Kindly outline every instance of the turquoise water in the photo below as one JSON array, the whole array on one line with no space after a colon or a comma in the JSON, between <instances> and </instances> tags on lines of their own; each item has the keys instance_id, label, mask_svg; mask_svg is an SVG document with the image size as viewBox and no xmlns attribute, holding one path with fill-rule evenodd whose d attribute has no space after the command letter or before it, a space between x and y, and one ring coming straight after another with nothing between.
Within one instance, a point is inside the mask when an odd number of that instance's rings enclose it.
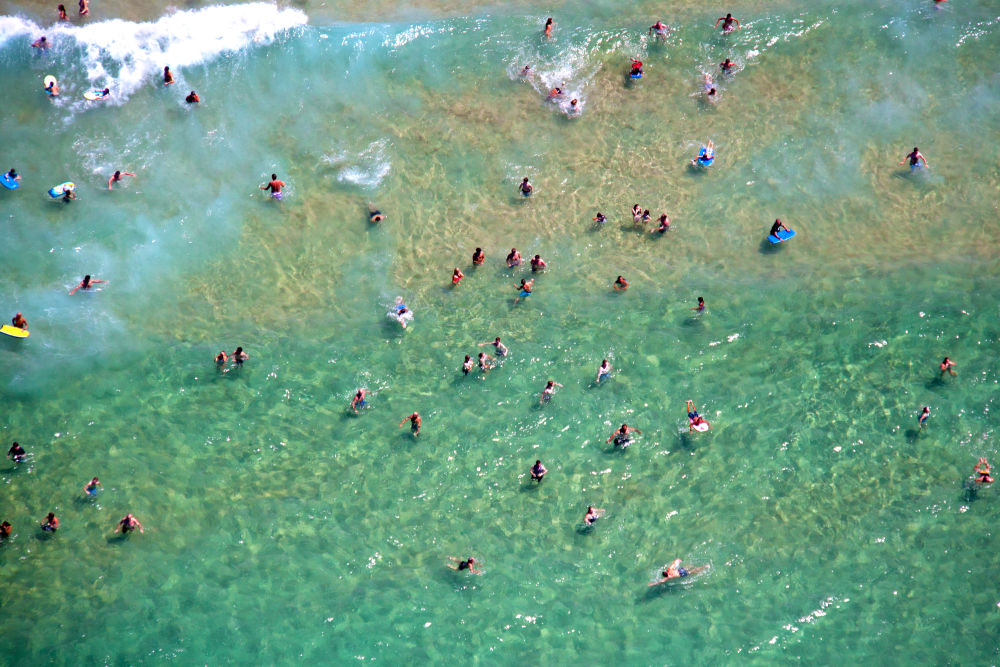
<instances>
[{"instance_id":1,"label":"turquoise water","mask_svg":"<svg viewBox=\"0 0 1000 667\"><path fill-rule=\"evenodd\" d=\"M144 24L98 20L54 29L25 15L0 19L0 63L10 98L0 119L0 167L20 170L21 189L0 191L3 317L24 312L32 337L0 340L5 439L26 445L29 462L3 465L0 511L16 533L0 550L7 581L0 648L4 664L380 662L710 664L737 662L987 664L996 661L996 492L985 488L971 501L962 486L980 455L995 463L998 309L997 118L997 20L987 3L733 5L744 29L725 38L709 30L719 11L681 5L663 20L677 28L664 45L642 37L658 10L601 3L559 8L553 41L538 36L546 15L523 7L428 11L426 3L365 23L332 19L323 10L241 6L177 12ZM530 299L514 305L514 284L531 273L502 263L511 246L549 262ZM499 334L511 352L490 374L461 375L461 361ZM715 106L700 102L701 72L729 56L740 65ZM712 570L675 586L646 587L675 556ZM631 204L670 214L673 229L662 238L632 228ZM544 101L550 86L563 84L584 106L577 118ZM690 397L714 426L710 433L688 436L683 402ZM211 357L241 344L251 357L244 367L217 371ZM604 443L623 420L643 432L626 452ZM761 241L775 216L799 232L777 249ZM704 173L686 166L705 140L714 139L718 160ZM289 184L284 202L269 202L257 188L274 171ZM111 530L127 511L144 522L145 534L117 540ZM405 332L385 314L402 295L416 316ZM44 190L67 179L77 183L77 202L50 201ZM931 163L922 174L896 164L916 143ZM450 571L449 555L481 559L483 576ZM86 272L110 282L91 293L66 294ZM359 385L371 390L370 408L355 417L348 404ZM53 104L39 88L45 73L58 76L63 93ZM625 86L627 56L644 60L647 76ZM27 45L43 31L56 42L52 53L38 57ZM592 531L580 529L587 504L608 510ZM83 103L82 91L109 85L109 104ZM397 423L416 409L424 418L418 439ZM96 500L84 499L81 486L97 474L106 488ZM36 529L49 510L62 520L54 537ZM138 174L107 192L107 177L117 168ZM603 357L616 367L610 382L592 382ZM527 481L535 458L550 469L540 486ZM537 403L548 379L562 383L550 404ZM943 356L956 360L958 377L938 377ZM377 227L366 221L370 202L389 216ZM170 64L178 84L157 86L162 65ZM537 189L526 201L515 190L525 174ZM923 404L933 413L923 433L915 425ZM478 245L488 253L482 268L468 261ZM610 288L619 273L632 283L624 294ZM203 99L196 109L182 101L192 87ZM529 62L537 73L531 82L516 75ZM602 229L590 222L598 209L610 218ZM468 276L451 289L456 265Z\"/></svg>"}]
</instances>

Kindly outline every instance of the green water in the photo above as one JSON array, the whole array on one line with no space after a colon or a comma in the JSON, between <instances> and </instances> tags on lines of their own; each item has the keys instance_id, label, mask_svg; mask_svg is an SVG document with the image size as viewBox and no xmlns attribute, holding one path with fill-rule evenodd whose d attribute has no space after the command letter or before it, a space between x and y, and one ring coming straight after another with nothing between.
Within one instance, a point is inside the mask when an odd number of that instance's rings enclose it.
<instances>
[{"instance_id":1,"label":"green water","mask_svg":"<svg viewBox=\"0 0 1000 667\"><path fill-rule=\"evenodd\" d=\"M86 52L126 27L63 34L50 56L34 57L16 25L0 24L0 68L12 97L0 119L1 158L22 173L21 189L0 191L4 309L27 316L31 338L0 341L5 440L25 444L30 461L0 468L0 511L16 533L0 550L6 576L2 664L437 663L647 664L818 663L989 664L997 660L996 492L986 487L970 502L962 486L980 455L995 463L998 273L996 74L997 28L988 3L734 5L744 29L725 38L709 30L719 11L684 5L663 20L678 28L663 46L641 39L657 10L649 5L562 7L551 43L538 38L544 16L515 5L410 20L395 2L385 24L312 19L307 27L273 10L235 8L198 23L195 46L167 47L125 46L133 72L119 72L123 58ZM514 304L514 284L531 273L503 265L511 246L549 262L529 300ZM729 56L741 65L715 106L699 101L700 72ZM499 334L511 352L490 374L461 375L461 361ZM712 570L679 585L646 587L675 556ZM631 204L670 214L673 229L661 238L631 226ZM543 100L563 80L585 108L572 119ZM83 105L80 93L105 81L122 88L112 105ZM707 434L687 434L684 400L691 398L714 427ZM217 371L211 357L241 344L251 357L244 367ZM257 188L274 171L289 185L283 203L268 202ZM604 443L622 421L643 432L625 452ZM762 240L775 216L799 232L776 249ZM686 166L708 138L716 143L717 161L704 173ZM141 519L146 533L118 540L111 530L127 511ZM242 31L236 14L250 21L243 47L212 51L213 39ZM401 295L416 313L405 332L385 314ZM916 143L932 167L914 174L896 164ZM75 203L49 200L44 190L69 179L79 184ZM626 57L639 53L647 70L642 81L623 86ZM450 555L480 559L483 576L448 570ZM67 294L85 272L110 282L94 293ZM56 71L64 96L53 105L37 86ZM362 386L371 390L370 408L353 416L349 399ZM167 55L179 82L166 90L154 82ZM587 504L608 510L592 531L580 529ZM418 439L397 423L416 409L424 419ZM138 174L108 193L106 179L115 168ZM54 537L36 529L49 510L62 520ZM106 489L93 501L80 488L96 474ZM539 486L527 479L536 458L550 470ZM616 368L609 382L593 383L603 357ZM537 399L550 378L563 385L547 405ZM366 222L369 202L388 214L379 226ZM945 355L956 361L957 377L938 377ZM536 188L528 201L515 192L524 174ZM933 413L922 433L915 422L923 404ZM533 83L515 74L528 62L538 72ZM482 268L468 261L478 245L488 253ZM619 273L632 283L624 294L610 288ZM194 87L203 100L196 109L181 100ZM271 36L267 27L284 19L293 27ZM610 218L602 229L590 222L598 209ZM452 289L456 265L468 276Z\"/></svg>"}]
</instances>

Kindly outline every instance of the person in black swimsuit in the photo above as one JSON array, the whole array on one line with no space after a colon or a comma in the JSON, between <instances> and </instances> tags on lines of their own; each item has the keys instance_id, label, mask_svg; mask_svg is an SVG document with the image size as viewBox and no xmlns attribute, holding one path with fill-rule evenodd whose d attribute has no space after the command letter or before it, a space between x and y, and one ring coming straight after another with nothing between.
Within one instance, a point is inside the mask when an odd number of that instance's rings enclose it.
<instances>
[{"instance_id":1,"label":"person in black swimsuit","mask_svg":"<svg viewBox=\"0 0 1000 667\"><path fill-rule=\"evenodd\" d=\"M454 557L449 556L450 560L458 564L455 566L448 566L457 571L468 570L474 574L482 574L482 571L475 568L476 561L474 557L470 556L468 559L464 560Z\"/></svg>"}]
</instances>

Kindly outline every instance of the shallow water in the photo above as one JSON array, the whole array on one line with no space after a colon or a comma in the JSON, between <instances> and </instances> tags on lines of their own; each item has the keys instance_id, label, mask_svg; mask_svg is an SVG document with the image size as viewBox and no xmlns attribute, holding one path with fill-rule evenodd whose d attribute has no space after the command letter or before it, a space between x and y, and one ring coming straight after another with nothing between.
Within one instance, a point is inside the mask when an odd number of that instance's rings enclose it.
<instances>
[{"instance_id":1,"label":"shallow water","mask_svg":"<svg viewBox=\"0 0 1000 667\"><path fill-rule=\"evenodd\" d=\"M998 273L996 73L997 25L987 5L888 3L876 6L790 3L733 7L744 29L725 38L708 29L718 13L683 4L664 20L677 28L662 46L642 37L654 10L641 4L624 16L609 2L560 9L555 39L543 43L535 9L386 3L369 18L355 5L282 9L253 5L140 16L147 24L90 22L49 30L26 14L0 20L0 65L12 97L0 119L2 159L22 172L21 189L2 192L4 307L29 319L31 338L0 341L6 438L26 445L30 461L2 467L2 513L16 534L0 551L9 582L3 609L25 631L4 633L0 647L10 664L120 662L456 661L710 664L736 660L870 663L892 655L923 663L995 661L992 528L998 500L989 488L970 501L962 487L979 455L994 459ZM515 283L531 273L502 263L511 246L549 262L530 299L514 305ZM511 352L490 374L461 376L461 359L499 334ZM700 102L701 72L729 56L740 65L715 106ZM646 587L675 556L711 571L672 587ZM670 214L673 229L661 238L631 225L632 203ZM576 118L545 101L547 89L563 82L584 106ZM244 367L217 371L210 358L239 344L251 355ZM688 436L683 402L691 397L714 429ZM763 238L775 216L799 232L793 241L771 248ZM145 524L146 534L116 541L114 523L129 510ZM604 443L622 421L644 431L625 452ZM398 294L415 310L405 332L384 315ZM288 184L284 202L270 202L257 188L274 171ZM694 172L687 163L708 138L717 144L713 168ZM451 572L448 555L482 559L483 577ZM932 168L914 173L896 164L916 142ZM69 179L78 184L76 202L50 201L44 190ZM359 385L371 389L371 407L355 417L348 403ZM66 294L87 273L111 281L91 293ZM53 102L39 88L44 74L57 75L64 94ZM419 439L396 424L415 409L424 417ZM81 487L96 473L106 488L96 501L82 499ZM63 522L51 540L35 529L48 510ZM588 503L608 511L591 531L579 527ZM640 54L644 79L625 83L626 58ZM46 56L27 47L43 29L56 43ZM108 85L109 103L84 103L82 91ZM546 406L537 401L548 378L564 385ZM551 471L539 486L527 480L535 458ZM608 383L593 383L602 357L616 367ZM947 354L959 375L940 379L937 365ZM177 85L156 85L163 64L171 64ZM106 191L114 168L138 174ZM369 202L387 213L385 223L367 224ZM536 187L530 200L515 191L525 174ZM923 404L933 413L922 433L915 422ZM488 253L484 267L469 265L477 245ZM456 265L468 276L457 289L448 285ZM619 273L632 283L624 294L610 288ZM196 109L182 101L192 87L202 96ZM530 62L534 80L516 74Z\"/></svg>"}]
</instances>

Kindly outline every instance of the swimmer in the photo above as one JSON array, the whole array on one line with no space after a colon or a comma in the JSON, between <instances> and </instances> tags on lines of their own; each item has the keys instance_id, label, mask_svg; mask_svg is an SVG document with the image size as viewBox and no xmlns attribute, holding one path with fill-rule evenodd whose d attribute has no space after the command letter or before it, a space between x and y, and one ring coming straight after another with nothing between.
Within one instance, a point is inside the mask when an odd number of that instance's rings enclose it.
<instances>
[{"instance_id":1,"label":"swimmer","mask_svg":"<svg viewBox=\"0 0 1000 667\"><path fill-rule=\"evenodd\" d=\"M597 212L596 217L593 218L593 221L602 226L606 223L606 217L602 212Z\"/></svg>"},{"instance_id":2,"label":"swimmer","mask_svg":"<svg viewBox=\"0 0 1000 667\"><path fill-rule=\"evenodd\" d=\"M259 186L259 189L264 190L268 190L271 197L276 200L281 200L282 198L281 188L285 186L284 182L278 179L276 174L272 173L270 182Z\"/></svg>"},{"instance_id":3,"label":"swimmer","mask_svg":"<svg viewBox=\"0 0 1000 667\"><path fill-rule=\"evenodd\" d=\"M698 305L690 310L701 312L705 310L705 303L703 297L699 296L697 299Z\"/></svg>"},{"instance_id":4,"label":"swimmer","mask_svg":"<svg viewBox=\"0 0 1000 667\"><path fill-rule=\"evenodd\" d=\"M726 74L730 72L735 67L735 63L734 63L727 57L719 66L722 73Z\"/></svg>"},{"instance_id":5,"label":"swimmer","mask_svg":"<svg viewBox=\"0 0 1000 667\"><path fill-rule=\"evenodd\" d=\"M109 178L108 185L108 189L112 191L112 183L118 182L122 180L122 176L128 176L135 177L135 174L118 170L116 170L113 175Z\"/></svg>"},{"instance_id":6,"label":"swimmer","mask_svg":"<svg viewBox=\"0 0 1000 667\"><path fill-rule=\"evenodd\" d=\"M548 472L544 465L542 465L540 460L536 460L535 464L531 466L530 471L531 479L538 482L542 481L544 475Z\"/></svg>"},{"instance_id":7,"label":"swimmer","mask_svg":"<svg viewBox=\"0 0 1000 667\"><path fill-rule=\"evenodd\" d=\"M952 369L956 364L947 357L946 356L940 365L941 375L942 377L947 371L952 377L957 375Z\"/></svg>"},{"instance_id":8,"label":"swimmer","mask_svg":"<svg viewBox=\"0 0 1000 667\"><path fill-rule=\"evenodd\" d=\"M235 365L240 365L249 358L248 354L244 352L242 347L238 346L232 354L231 358Z\"/></svg>"},{"instance_id":9,"label":"swimmer","mask_svg":"<svg viewBox=\"0 0 1000 667\"><path fill-rule=\"evenodd\" d=\"M711 425L706 420L700 416L695 407L694 401L686 400L686 410L689 421L689 433L693 431L698 426L704 424L711 430Z\"/></svg>"},{"instance_id":10,"label":"swimmer","mask_svg":"<svg viewBox=\"0 0 1000 667\"><path fill-rule=\"evenodd\" d=\"M225 365L228 360L228 356L226 355L225 351L220 351L215 358L215 362L217 366L221 369Z\"/></svg>"},{"instance_id":11,"label":"swimmer","mask_svg":"<svg viewBox=\"0 0 1000 667\"><path fill-rule=\"evenodd\" d=\"M49 512L41 525L41 530L49 532L56 532L59 525L59 521L53 512Z\"/></svg>"},{"instance_id":12,"label":"swimmer","mask_svg":"<svg viewBox=\"0 0 1000 667\"><path fill-rule=\"evenodd\" d=\"M550 17L545 21L544 32L546 38L551 38L554 26L553 19Z\"/></svg>"},{"instance_id":13,"label":"swimmer","mask_svg":"<svg viewBox=\"0 0 1000 667\"><path fill-rule=\"evenodd\" d=\"M12 319L12 324L14 327L26 330L28 329L28 325L27 321L20 312L17 312L15 316Z\"/></svg>"},{"instance_id":14,"label":"swimmer","mask_svg":"<svg viewBox=\"0 0 1000 667\"><path fill-rule=\"evenodd\" d=\"M63 192L63 198L62 196L63 201L67 203L72 200L76 200L74 189L66 188Z\"/></svg>"},{"instance_id":15,"label":"swimmer","mask_svg":"<svg viewBox=\"0 0 1000 667\"><path fill-rule=\"evenodd\" d=\"M554 87L548 95L547 100L551 101L552 100L557 99L563 96L563 90L559 87Z\"/></svg>"},{"instance_id":16,"label":"swimmer","mask_svg":"<svg viewBox=\"0 0 1000 667\"><path fill-rule=\"evenodd\" d=\"M530 64L524 66L520 72L520 76L527 78L531 78L533 74Z\"/></svg>"},{"instance_id":17,"label":"swimmer","mask_svg":"<svg viewBox=\"0 0 1000 667\"><path fill-rule=\"evenodd\" d=\"M482 574L482 571L475 569L476 559L470 556L467 560L461 560L461 559L449 556L451 560L458 564L454 567L448 566L457 571L468 570L474 574Z\"/></svg>"},{"instance_id":18,"label":"swimmer","mask_svg":"<svg viewBox=\"0 0 1000 667\"><path fill-rule=\"evenodd\" d=\"M980 457L978 462L975 467L974 471L978 477L976 481L980 483L992 483L993 479L990 475L990 466L984 457Z\"/></svg>"},{"instance_id":19,"label":"swimmer","mask_svg":"<svg viewBox=\"0 0 1000 667\"><path fill-rule=\"evenodd\" d=\"M402 328L406 329L408 321L412 320L413 316L413 312L403 303L402 297L396 297L394 309L388 314L391 316L400 324Z\"/></svg>"},{"instance_id":20,"label":"swimmer","mask_svg":"<svg viewBox=\"0 0 1000 667\"><path fill-rule=\"evenodd\" d=\"M631 439L630 434L634 432L639 434L643 433L637 429L630 427L623 423L620 428L613 432L611 436L607 439L606 443L611 443L613 440L616 447L627 448L631 443Z\"/></svg>"},{"instance_id":21,"label":"swimmer","mask_svg":"<svg viewBox=\"0 0 1000 667\"><path fill-rule=\"evenodd\" d=\"M477 247L474 252L472 256L472 261L473 265L479 266L483 265L485 259L485 255L481 247Z\"/></svg>"},{"instance_id":22,"label":"swimmer","mask_svg":"<svg viewBox=\"0 0 1000 667\"><path fill-rule=\"evenodd\" d=\"M649 222L651 218L650 210L646 209L642 213L638 222L643 225Z\"/></svg>"},{"instance_id":23,"label":"swimmer","mask_svg":"<svg viewBox=\"0 0 1000 667\"><path fill-rule=\"evenodd\" d=\"M100 487L102 486L98 478L99 477L95 477L88 483L83 488L86 495L91 496L96 496Z\"/></svg>"},{"instance_id":24,"label":"swimmer","mask_svg":"<svg viewBox=\"0 0 1000 667\"><path fill-rule=\"evenodd\" d=\"M52 80L45 88L46 93L51 97L59 96L59 89L56 81Z\"/></svg>"},{"instance_id":25,"label":"swimmer","mask_svg":"<svg viewBox=\"0 0 1000 667\"><path fill-rule=\"evenodd\" d=\"M46 36L41 36L40 38L31 44L31 47L39 49L43 52L49 48L49 43L47 40Z\"/></svg>"},{"instance_id":26,"label":"swimmer","mask_svg":"<svg viewBox=\"0 0 1000 667\"><path fill-rule=\"evenodd\" d=\"M728 33L739 28L739 21L732 17L731 13L727 13L726 17L720 17L717 21L714 27L718 27L719 23L723 21L723 33ZM735 23L735 28L733 27Z\"/></svg>"},{"instance_id":27,"label":"swimmer","mask_svg":"<svg viewBox=\"0 0 1000 667\"><path fill-rule=\"evenodd\" d=\"M709 565L694 567L689 570L681 567L681 559L676 559L661 572L662 579L658 581L650 583L649 586L653 586L665 583L670 580L684 577L696 574L702 571L709 569Z\"/></svg>"},{"instance_id":28,"label":"swimmer","mask_svg":"<svg viewBox=\"0 0 1000 667\"><path fill-rule=\"evenodd\" d=\"M630 72L629 73L631 77L637 78L641 77L643 73L642 67L643 65L642 61L638 60L634 58L630 58L631 64Z\"/></svg>"},{"instance_id":29,"label":"swimmer","mask_svg":"<svg viewBox=\"0 0 1000 667\"><path fill-rule=\"evenodd\" d=\"M89 14L89 0L79 0L79 12L80 16L85 16Z\"/></svg>"},{"instance_id":30,"label":"swimmer","mask_svg":"<svg viewBox=\"0 0 1000 667\"><path fill-rule=\"evenodd\" d=\"M717 91L715 87L711 87L706 89L705 98L707 102L713 104L717 102L719 98Z\"/></svg>"},{"instance_id":31,"label":"swimmer","mask_svg":"<svg viewBox=\"0 0 1000 667\"><path fill-rule=\"evenodd\" d=\"M784 230L790 232L791 230L784 225L780 220L781 219L776 219L769 231L769 236L776 236L779 230Z\"/></svg>"},{"instance_id":32,"label":"swimmer","mask_svg":"<svg viewBox=\"0 0 1000 667\"><path fill-rule=\"evenodd\" d=\"M658 20L648 29L648 34L656 33L656 40L665 40L668 34L672 29Z\"/></svg>"},{"instance_id":33,"label":"swimmer","mask_svg":"<svg viewBox=\"0 0 1000 667\"><path fill-rule=\"evenodd\" d=\"M696 166L707 166L706 163L714 159L714 142L710 139L702 148L701 154L696 158L692 159L691 163Z\"/></svg>"},{"instance_id":34,"label":"swimmer","mask_svg":"<svg viewBox=\"0 0 1000 667\"><path fill-rule=\"evenodd\" d=\"M67 13L64 4L59 4L57 9L58 15L59 20L68 20Z\"/></svg>"},{"instance_id":35,"label":"swimmer","mask_svg":"<svg viewBox=\"0 0 1000 667\"><path fill-rule=\"evenodd\" d=\"M570 101L569 110L569 114L575 114L580 113L581 109L578 103L578 99L575 98Z\"/></svg>"},{"instance_id":36,"label":"swimmer","mask_svg":"<svg viewBox=\"0 0 1000 667\"><path fill-rule=\"evenodd\" d=\"M12 525L7 521L3 521L0 525L0 540L9 538L12 533Z\"/></svg>"},{"instance_id":37,"label":"swimmer","mask_svg":"<svg viewBox=\"0 0 1000 667\"><path fill-rule=\"evenodd\" d=\"M20 444L15 440L12 445L8 450L7 457L12 459L16 463L23 462L26 456L26 452Z\"/></svg>"},{"instance_id":38,"label":"swimmer","mask_svg":"<svg viewBox=\"0 0 1000 667\"><path fill-rule=\"evenodd\" d=\"M564 386L551 380L549 380L541 395L539 403L545 403L551 399L557 386L561 388Z\"/></svg>"},{"instance_id":39,"label":"swimmer","mask_svg":"<svg viewBox=\"0 0 1000 667\"><path fill-rule=\"evenodd\" d=\"M194 90L191 90L189 94L185 97L185 102L189 104L200 103L200 98Z\"/></svg>"},{"instance_id":40,"label":"swimmer","mask_svg":"<svg viewBox=\"0 0 1000 667\"><path fill-rule=\"evenodd\" d=\"M547 264L537 253L530 261L530 265L532 272L536 272L541 271L547 268Z\"/></svg>"},{"instance_id":41,"label":"swimmer","mask_svg":"<svg viewBox=\"0 0 1000 667\"><path fill-rule=\"evenodd\" d=\"M372 205L368 205L369 219L370 223L378 223L385 219L385 217L383 213Z\"/></svg>"},{"instance_id":42,"label":"swimmer","mask_svg":"<svg viewBox=\"0 0 1000 667\"><path fill-rule=\"evenodd\" d=\"M462 371L464 375L468 375L472 369L474 364L470 356L471 355L466 355L462 365Z\"/></svg>"},{"instance_id":43,"label":"swimmer","mask_svg":"<svg viewBox=\"0 0 1000 667\"><path fill-rule=\"evenodd\" d=\"M924 155L919 151L918 147L915 146L911 152L904 157L904 160L899 162L900 165L904 164L908 159L910 165L911 171L920 167L922 161L922 166L929 168L929 166Z\"/></svg>"},{"instance_id":44,"label":"swimmer","mask_svg":"<svg viewBox=\"0 0 1000 667\"><path fill-rule=\"evenodd\" d=\"M522 259L521 255L516 248L512 248L510 252L507 256L506 260L508 268L512 268L521 264Z\"/></svg>"},{"instance_id":45,"label":"swimmer","mask_svg":"<svg viewBox=\"0 0 1000 667\"><path fill-rule=\"evenodd\" d=\"M662 234L670 229L670 220L666 214L661 214L658 220L659 224L658 227L652 229L650 233L658 233Z\"/></svg>"},{"instance_id":46,"label":"swimmer","mask_svg":"<svg viewBox=\"0 0 1000 667\"><path fill-rule=\"evenodd\" d=\"M173 84L175 81L173 76L170 70L169 66L165 66L163 70L163 82L164 86Z\"/></svg>"},{"instance_id":47,"label":"swimmer","mask_svg":"<svg viewBox=\"0 0 1000 667\"><path fill-rule=\"evenodd\" d=\"M492 364L492 357L482 352L478 353L478 365L480 369L483 373L486 373L495 366Z\"/></svg>"},{"instance_id":48,"label":"swimmer","mask_svg":"<svg viewBox=\"0 0 1000 667\"><path fill-rule=\"evenodd\" d=\"M367 406L366 396L368 391L364 388L359 388L353 398L351 404L351 408L354 413L357 414L359 409Z\"/></svg>"},{"instance_id":49,"label":"swimmer","mask_svg":"<svg viewBox=\"0 0 1000 667\"><path fill-rule=\"evenodd\" d=\"M497 356L502 357L506 356L508 353L507 347L502 344L499 336L497 336L494 341L487 342L478 344L478 346L494 345Z\"/></svg>"},{"instance_id":50,"label":"swimmer","mask_svg":"<svg viewBox=\"0 0 1000 667\"><path fill-rule=\"evenodd\" d=\"M524 177L519 187L521 194L525 197L529 197L533 190L533 186L529 182L529 177Z\"/></svg>"},{"instance_id":51,"label":"swimmer","mask_svg":"<svg viewBox=\"0 0 1000 667\"><path fill-rule=\"evenodd\" d=\"M930 415L930 410L929 406L924 406L920 415L918 418L918 426L922 429Z\"/></svg>"},{"instance_id":52,"label":"swimmer","mask_svg":"<svg viewBox=\"0 0 1000 667\"><path fill-rule=\"evenodd\" d=\"M84 276L83 280L74 288L69 293L69 295L73 295L76 291L81 289L85 290L89 290L93 284L102 283L107 283L110 281L102 280L92 280L90 274Z\"/></svg>"},{"instance_id":53,"label":"swimmer","mask_svg":"<svg viewBox=\"0 0 1000 667\"><path fill-rule=\"evenodd\" d=\"M629 285L628 281L624 279L621 275L619 275L613 285L614 289L617 291L624 291L628 289Z\"/></svg>"},{"instance_id":54,"label":"swimmer","mask_svg":"<svg viewBox=\"0 0 1000 667\"><path fill-rule=\"evenodd\" d=\"M127 514L120 520L114 532L116 533L121 532L125 534L138 529L140 533L145 533L142 524L130 513Z\"/></svg>"},{"instance_id":55,"label":"swimmer","mask_svg":"<svg viewBox=\"0 0 1000 667\"><path fill-rule=\"evenodd\" d=\"M515 298L514 303L516 304L520 299L529 297L532 293L533 283L533 279L526 281L525 279L521 279L520 284L515 286L515 289L519 290L519 294Z\"/></svg>"},{"instance_id":56,"label":"swimmer","mask_svg":"<svg viewBox=\"0 0 1000 667\"><path fill-rule=\"evenodd\" d=\"M8 178L17 181L21 180L21 178L14 168L11 168L6 174Z\"/></svg>"},{"instance_id":57,"label":"swimmer","mask_svg":"<svg viewBox=\"0 0 1000 667\"><path fill-rule=\"evenodd\" d=\"M452 281L452 285L457 285L460 283L461 279L465 277L464 275L458 267L456 267L453 272Z\"/></svg>"},{"instance_id":58,"label":"swimmer","mask_svg":"<svg viewBox=\"0 0 1000 667\"><path fill-rule=\"evenodd\" d=\"M605 511L604 509L594 508L592 506L588 506L584 519L584 524L591 527L598 519L604 515Z\"/></svg>"},{"instance_id":59,"label":"swimmer","mask_svg":"<svg viewBox=\"0 0 1000 667\"><path fill-rule=\"evenodd\" d=\"M411 432L413 436L418 436L421 428L421 418L418 412L414 412L399 423L399 427L401 427L409 420L411 424Z\"/></svg>"},{"instance_id":60,"label":"swimmer","mask_svg":"<svg viewBox=\"0 0 1000 667\"><path fill-rule=\"evenodd\" d=\"M607 359L604 359L600 365L595 383L599 383L603 379L609 379L612 368Z\"/></svg>"}]
</instances>

